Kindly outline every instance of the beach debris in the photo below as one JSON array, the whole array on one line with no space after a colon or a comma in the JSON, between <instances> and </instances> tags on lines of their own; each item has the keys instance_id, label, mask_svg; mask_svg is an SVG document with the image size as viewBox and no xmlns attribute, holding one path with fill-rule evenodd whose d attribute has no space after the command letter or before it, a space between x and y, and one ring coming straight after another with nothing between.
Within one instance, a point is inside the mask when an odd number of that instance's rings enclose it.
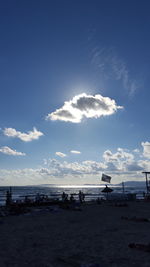
<instances>
[{"instance_id":1,"label":"beach debris","mask_svg":"<svg viewBox=\"0 0 150 267\"><path fill-rule=\"evenodd\" d=\"M150 243L148 244L135 243L131 243L127 246L134 249L136 249L141 250L146 252L150 252Z\"/></svg>"},{"instance_id":2,"label":"beach debris","mask_svg":"<svg viewBox=\"0 0 150 267\"><path fill-rule=\"evenodd\" d=\"M121 216L121 219L126 220L137 222L150 222L150 219L149 218L139 217L134 216L132 217Z\"/></svg>"}]
</instances>

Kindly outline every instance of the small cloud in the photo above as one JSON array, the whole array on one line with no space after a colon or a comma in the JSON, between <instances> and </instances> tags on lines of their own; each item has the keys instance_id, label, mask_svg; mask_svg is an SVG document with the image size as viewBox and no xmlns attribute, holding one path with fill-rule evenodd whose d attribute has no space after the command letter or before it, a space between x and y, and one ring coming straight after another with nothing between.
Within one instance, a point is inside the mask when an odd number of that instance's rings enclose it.
<instances>
[{"instance_id":1,"label":"small cloud","mask_svg":"<svg viewBox=\"0 0 150 267\"><path fill-rule=\"evenodd\" d=\"M136 153L140 153L140 150L138 149L134 149L133 152Z\"/></svg>"},{"instance_id":2,"label":"small cloud","mask_svg":"<svg viewBox=\"0 0 150 267\"><path fill-rule=\"evenodd\" d=\"M12 149L7 146L4 146L0 148L0 152L4 154L15 156L25 156L26 154L21 152L17 152L17 151Z\"/></svg>"},{"instance_id":3,"label":"small cloud","mask_svg":"<svg viewBox=\"0 0 150 267\"><path fill-rule=\"evenodd\" d=\"M108 97L103 97L102 95L98 94L94 96L92 95L88 95L84 93L73 97L73 99L69 101L66 101L62 107L53 112L48 114L46 118L48 120L58 120L75 123L80 123L83 119L84 118L98 118L104 116L112 115L114 113L119 109L120 109L124 108L121 106L117 106L116 101Z\"/></svg>"},{"instance_id":4,"label":"small cloud","mask_svg":"<svg viewBox=\"0 0 150 267\"><path fill-rule=\"evenodd\" d=\"M39 131L38 131L34 126L33 131L28 131L27 133L23 133L19 131L15 131L17 130L13 128L5 128L3 132L5 136L11 137L15 138L15 137L20 139L21 140L25 142L30 142L30 141L39 139L39 137L43 135L43 133Z\"/></svg>"},{"instance_id":5,"label":"small cloud","mask_svg":"<svg viewBox=\"0 0 150 267\"><path fill-rule=\"evenodd\" d=\"M60 157L62 157L62 158L67 156L67 155L61 152L56 152L55 154Z\"/></svg>"},{"instance_id":6,"label":"small cloud","mask_svg":"<svg viewBox=\"0 0 150 267\"><path fill-rule=\"evenodd\" d=\"M81 152L80 151L72 150L71 149L70 153L75 154L81 154Z\"/></svg>"}]
</instances>

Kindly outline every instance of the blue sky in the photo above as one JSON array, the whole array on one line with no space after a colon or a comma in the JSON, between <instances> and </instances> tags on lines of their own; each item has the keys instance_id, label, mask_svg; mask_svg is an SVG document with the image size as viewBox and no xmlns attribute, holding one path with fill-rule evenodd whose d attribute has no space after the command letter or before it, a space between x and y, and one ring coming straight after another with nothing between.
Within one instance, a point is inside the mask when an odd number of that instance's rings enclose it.
<instances>
[{"instance_id":1,"label":"blue sky","mask_svg":"<svg viewBox=\"0 0 150 267\"><path fill-rule=\"evenodd\" d=\"M150 142L149 135L150 131L149 120L150 107L149 103L150 95L149 87L150 83L149 71L150 65L150 36L149 32L150 24L149 11L150 5L149 1L123 1L99 0L87 1L83 0L27 1L1 1L0 8L0 110L0 185L20 185L49 183L66 184L100 183L102 172L112 176L112 183L118 183L128 180L143 180L142 171L150 170Z\"/></svg>"}]
</instances>

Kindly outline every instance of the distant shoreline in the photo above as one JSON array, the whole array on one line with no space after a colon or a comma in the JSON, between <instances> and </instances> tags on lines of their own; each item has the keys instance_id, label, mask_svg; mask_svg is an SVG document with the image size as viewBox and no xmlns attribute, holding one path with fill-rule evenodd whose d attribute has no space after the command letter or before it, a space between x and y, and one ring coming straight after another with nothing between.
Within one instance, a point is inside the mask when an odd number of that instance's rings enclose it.
<instances>
[{"instance_id":1,"label":"distant shoreline","mask_svg":"<svg viewBox=\"0 0 150 267\"><path fill-rule=\"evenodd\" d=\"M111 183L110 184L106 183L101 183L103 184L40 184L34 185L36 184L32 185L4 185L0 186L1 187L60 187L64 188L66 187L70 188L73 187L73 188L77 187L81 188L82 187L100 187L100 188L105 186L107 184L109 185L107 186L118 187L122 186L122 183L115 184ZM125 187L144 187L145 185L145 181L125 181L124 184Z\"/></svg>"}]
</instances>

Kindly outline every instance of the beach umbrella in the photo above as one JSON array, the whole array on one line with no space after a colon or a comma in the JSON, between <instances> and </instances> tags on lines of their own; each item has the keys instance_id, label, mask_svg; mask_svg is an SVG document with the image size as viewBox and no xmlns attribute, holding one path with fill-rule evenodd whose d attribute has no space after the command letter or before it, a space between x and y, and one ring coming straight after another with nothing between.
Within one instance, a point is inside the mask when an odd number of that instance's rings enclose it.
<instances>
[{"instance_id":1,"label":"beach umbrella","mask_svg":"<svg viewBox=\"0 0 150 267\"><path fill-rule=\"evenodd\" d=\"M104 193L109 193L113 191L113 189L109 188L106 184L106 187L101 191Z\"/></svg>"},{"instance_id":2,"label":"beach umbrella","mask_svg":"<svg viewBox=\"0 0 150 267\"><path fill-rule=\"evenodd\" d=\"M107 194L107 200L108 198L108 194L110 193L114 190L110 188L106 185L106 187L100 192L102 192Z\"/></svg>"}]
</instances>

